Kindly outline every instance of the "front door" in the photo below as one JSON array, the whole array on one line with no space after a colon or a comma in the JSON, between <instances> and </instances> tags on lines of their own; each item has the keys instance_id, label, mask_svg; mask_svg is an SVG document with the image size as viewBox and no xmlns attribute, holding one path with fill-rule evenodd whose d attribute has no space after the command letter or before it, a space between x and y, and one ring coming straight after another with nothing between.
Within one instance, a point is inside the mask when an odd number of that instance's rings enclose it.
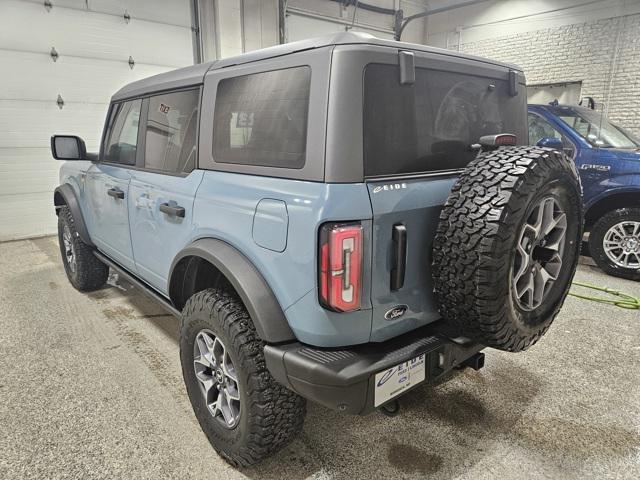
<instances>
[{"instance_id":1,"label":"front door","mask_svg":"<svg viewBox=\"0 0 640 480\"><path fill-rule=\"evenodd\" d=\"M193 237L193 206L196 192L204 173L195 169L197 153L198 109L200 98L200 89L192 89L158 95L145 99L144 111L148 111L141 142L144 146L143 168L133 171L129 191L129 219L134 256L138 275L150 285L163 293L168 293L168 279L170 267L177 253L185 247Z\"/></svg>"},{"instance_id":2,"label":"front door","mask_svg":"<svg viewBox=\"0 0 640 480\"><path fill-rule=\"evenodd\" d=\"M105 144L101 161L91 167L86 175L86 196L89 207L88 220L92 240L99 250L127 269L135 272L135 266L129 229L128 204L129 187L132 169L128 168L136 164L138 137L142 99L118 103L112 107L108 122Z\"/></svg>"}]
</instances>

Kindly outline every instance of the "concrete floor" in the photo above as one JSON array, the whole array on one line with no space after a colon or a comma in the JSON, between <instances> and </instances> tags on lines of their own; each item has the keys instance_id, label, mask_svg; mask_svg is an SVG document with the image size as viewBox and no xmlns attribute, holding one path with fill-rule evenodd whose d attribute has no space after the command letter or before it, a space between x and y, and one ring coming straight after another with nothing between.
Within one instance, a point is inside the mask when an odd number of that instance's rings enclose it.
<instances>
[{"instance_id":1,"label":"concrete floor","mask_svg":"<svg viewBox=\"0 0 640 480\"><path fill-rule=\"evenodd\" d=\"M488 350L485 370L462 372L450 382L434 388L424 386L404 397L401 417L388 418L376 413L365 418L344 416L311 404L303 433L291 446L259 467L242 471L231 468L214 453L196 422L183 387L179 363L176 320L130 287L115 283L93 294L81 294L72 288L64 275L55 238L49 238L0 244L0 478L209 478L213 479L446 478L543 478L566 479L640 478L640 313L570 298L545 339L529 351L517 355ZM583 262L576 279L618 288L640 297L640 283L611 278Z\"/></svg>"}]
</instances>

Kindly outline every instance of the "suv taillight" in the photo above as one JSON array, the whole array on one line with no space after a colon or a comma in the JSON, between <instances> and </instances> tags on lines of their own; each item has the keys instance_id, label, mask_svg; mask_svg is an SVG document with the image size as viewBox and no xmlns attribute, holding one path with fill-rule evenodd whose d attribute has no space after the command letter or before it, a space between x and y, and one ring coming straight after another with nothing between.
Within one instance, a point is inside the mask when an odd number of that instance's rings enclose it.
<instances>
[{"instance_id":1,"label":"suv taillight","mask_svg":"<svg viewBox=\"0 0 640 480\"><path fill-rule=\"evenodd\" d=\"M330 223L322 226L320 233L320 246L319 259L320 265L319 294L321 302L325 307L340 312L359 310L362 282L362 226L358 223L343 224Z\"/></svg>"}]
</instances>

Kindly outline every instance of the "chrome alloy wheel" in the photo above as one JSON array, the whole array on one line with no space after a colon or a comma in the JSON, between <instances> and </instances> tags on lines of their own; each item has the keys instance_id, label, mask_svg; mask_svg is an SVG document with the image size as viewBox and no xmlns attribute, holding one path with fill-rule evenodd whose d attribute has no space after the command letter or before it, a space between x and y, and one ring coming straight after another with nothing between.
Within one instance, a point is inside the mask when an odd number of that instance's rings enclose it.
<instances>
[{"instance_id":1,"label":"chrome alloy wheel","mask_svg":"<svg viewBox=\"0 0 640 480\"><path fill-rule=\"evenodd\" d=\"M218 420L221 424L230 429L236 426L240 417L240 396L237 373L224 345L221 340L208 330L202 330L197 334L194 344L194 367L196 376L207 407L212 416Z\"/></svg>"},{"instance_id":2,"label":"chrome alloy wheel","mask_svg":"<svg viewBox=\"0 0 640 480\"><path fill-rule=\"evenodd\" d=\"M512 271L512 290L517 302L522 309L530 311L539 307L546 298L554 282L559 276L562 266L562 259L565 243L567 224L567 218L554 197L544 197L535 207L527 219L519 235Z\"/></svg>"},{"instance_id":3,"label":"chrome alloy wheel","mask_svg":"<svg viewBox=\"0 0 640 480\"><path fill-rule=\"evenodd\" d=\"M76 258L75 251L72 240L72 234L67 224L64 227L62 239L63 239L64 249L66 260L67 263L71 272L76 272Z\"/></svg>"},{"instance_id":4,"label":"chrome alloy wheel","mask_svg":"<svg viewBox=\"0 0 640 480\"><path fill-rule=\"evenodd\" d=\"M608 258L615 264L621 267L631 269L640 269L640 222L636 221L624 221L612 226L605 234L603 240L603 249Z\"/></svg>"}]
</instances>

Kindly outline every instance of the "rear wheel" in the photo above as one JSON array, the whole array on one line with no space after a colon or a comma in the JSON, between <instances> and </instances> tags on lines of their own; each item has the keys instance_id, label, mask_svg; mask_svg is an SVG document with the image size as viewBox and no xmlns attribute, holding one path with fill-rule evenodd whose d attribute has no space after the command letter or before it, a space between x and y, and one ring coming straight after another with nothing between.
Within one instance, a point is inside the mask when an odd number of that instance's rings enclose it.
<instances>
[{"instance_id":1,"label":"rear wheel","mask_svg":"<svg viewBox=\"0 0 640 480\"><path fill-rule=\"evenodd\" d=\"M434 287L441 314L457 333L478 342L501 350L520 351L535 343L547 330L564 302L577 265L582 227L582 203L579 179L572 161L560 152L534 147L512 147L479 154L457 181L442 211L433 249L433 265Z\"/></svg>"},{"instance_id":2,"label":"rear wheel","mask_svg":"<svg viewBox=\"0 0 640 480\"><path fill-rule=\"evenodd\" d=\"M91 291L101 288L107 281L109 272L109 268L99 260L93 253L93 248L83 242L76 229L73 217L70 210L67 206L63 206L58 213L58 236L62 259L66 274L71 284L77 289L84 292Z\"/></svg>"},{"instance_id":3,"label":"rear wheel","mask_svg":"<svg viewBox=\"0 0 640 480\"><path fill-rule=\"evenodd\" d=\"M233 466L249 466L259 462L288 444L302 429L306 406L304 399L276 382L266 368L263 352L264 345L258 336L251 319L243 304L236 296L219 289L208 289L190 296L183 310L180 340L180 355L184 380L193 409L202 429L215 450Z\"/></svg>"},{"instance_id":4,"label":"rear wheel","mask_svg":"<svg viewBox=\"0 0 640 480\"><path fill-rule=\"evenodd\" d=\"M621 208L607 213L596 222L591 231L589 238L589 248L593 259L604 272L611 275L634 280L640 280L640 208Z\"/></svg>"}]
</instances>

